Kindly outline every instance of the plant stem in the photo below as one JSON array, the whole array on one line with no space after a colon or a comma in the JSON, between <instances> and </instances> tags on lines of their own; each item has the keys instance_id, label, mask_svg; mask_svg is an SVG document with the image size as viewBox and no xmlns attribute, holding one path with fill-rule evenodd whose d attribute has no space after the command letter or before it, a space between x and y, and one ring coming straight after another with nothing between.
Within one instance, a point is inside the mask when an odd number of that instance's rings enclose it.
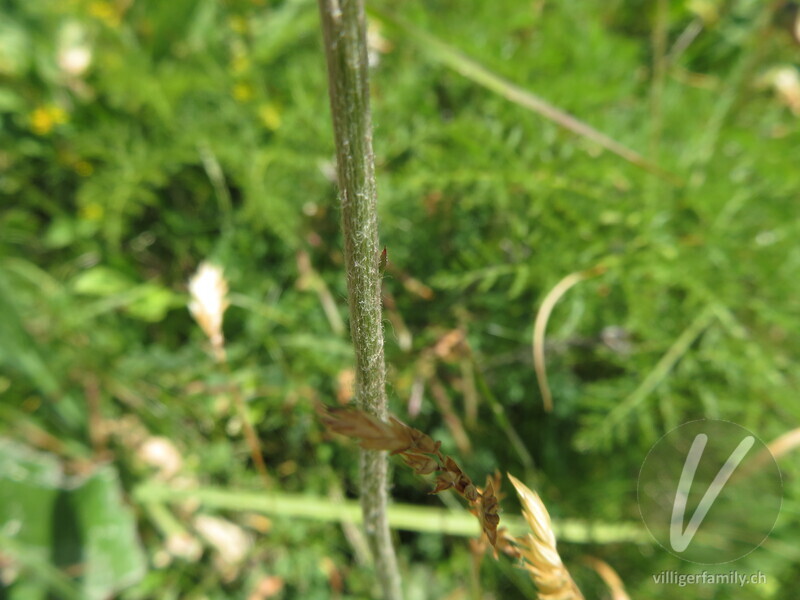
<instances>
[{"instance_id":1,"label":"plant stem","mask_svg":"<svg viewBox=\"0 0 800 600\"><path fill-rule=\"evenodd\" d=\"M328 67L330 100L337 157L338 178L343 226L350 315L350 326L356 360L356 398L359 408L386 420L385 371L380 291L379 251L377 225L376 191L368 78L365 17L363 0L319 0L326 58ZM376 572L381 584L385 600L401 599L400 578L387 520L387 463L385 452L362 451L360 456L361 504L365 531L375 560Z\"/></svg>"},{"instance_id":2,"label":"plant stem","mask_svg":"<svg viewBox=\"0 0 800 600\"><path fill-rule=\"evenodd\" d=\"M148 481L136 486L132 493L137 502L147 505L154 503L178 503L188 500L199 503L209 509L238 512L255 512L283 519L299 519L327 523L361 522L363 517L359 505L351 500L304 494L293 494L273 491L269 492L210 487L188 488L175 488L156 481ZM393 503L386 512L393 527L400 530L422 533L430 533L476 538L481 528L474 516L461 508L454 510L438 507ZM552 525L559 542L579 544L610 544L633 543L647 545L653 543L653 539L639 522L602 522L577 519L554 519ZM529 526L521 516L503 513L502 523L513 536L521 536L530 532Z\"/></svg>"},{"instance_id":3,"label":"plant stem","mask_svg":"<svg viewBox=\"0 0 800 600\"><path fill-rule=\"evenodd\" d=\"M247 444L255 467L264 483L265 487L269 488L272 482L265 464L262 453L262 444L249 415L244 399L237 384L233 383L229 388L236 412L241 420L243 433ZM221 348L218 357L218 361L221 365L229 381L232 379L232 371L223 347Z\"/></svg>"},{"instance_id":4,"label":"plant stem","mask_svg":"<svg viewBox=\"0 0 800 600\"><path fill-rule=\"evenodd\" d=\"M236 410L242 423L243 432L247 443L256 469L266 487L270 487L271 483L271 479L267 470L261 450L261 441L252 423L244 400L238 387L234 386L232 389L232 395Z\"/></svg>"}]
</instances>

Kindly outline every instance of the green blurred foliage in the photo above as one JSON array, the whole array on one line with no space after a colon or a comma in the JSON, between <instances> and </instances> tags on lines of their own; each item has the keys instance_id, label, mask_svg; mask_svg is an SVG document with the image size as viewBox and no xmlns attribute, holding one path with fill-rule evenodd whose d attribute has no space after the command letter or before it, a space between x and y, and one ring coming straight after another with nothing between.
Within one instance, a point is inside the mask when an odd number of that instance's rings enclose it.
<instances>
[{"instance_id":1,"label":"green blurred foliage","mask_svg":"<svg viewBox=\"0 0 800 600\"><path fill-rule=\"evenodd\" d=\"M261 490L231 402L232 389L243 395L260 435L275 491L355 497L355 449L328 439L314 417L314 402L335 402L352 357L346 330L346 294L332 165L333 148L316 4L308 0L7 0L0 8L0 453L3 596L40 599L49 589L85 597L164 598L239 598L280 579L284 598L371 597L370 570L352 565L356 551L337 525L279 518L256 528L249 514L139 503L135 490L165 473L142 452L149 441L167 438L181 457L177 484ZM654 76L653 36L658 12L652 2L462 2L439 0L393 6L401 17L651 158L686 182L673 186L428 60L401 29L383 27L372 74L382 242L387 246L387 356L392 412L443 441L476 480L495 469L516 473L538 489L555 517L621 522L637 521L636 476L644 455L659 435L686 420L704 417L735 420L768 441L798 426L797 377L800 257L796 200L800 182L800 126L790 104L767 83L777 67L797 71L798 48L760 1L668 2L664 78ZM735 567L766 572L768 586L691 588L695 598L793 599L799 574L797 460L780 459L785 478L784 512L768 542ZM409 598L468 597L469 553L464 539L400 531L398 547ZM578 560L587 553L617 568L632 598L685 598L686 589L653 586L651 574L682 566L668 554L651 546L560 544L587 598L604 596L602 582ZM186 281L203 259L223 265L232 293L225 325L230 372L215 366L202 333L187 313ZM556 307L548 327L547 358L556 411L544 413L530 357L532 321L546 293L565 276L600 264L606 272L571 289ZM239 525L254 541L241 565L224 565L217 547L194 531L198 510ZM485 559L480 579L487 597L532 597L530 582L508 562ZM423 483L400 471L392 495L398 501L437 505ZM435 345L457 328L467 341L450 354L436 354ZM448 411L461 421L471 444L465 449L442 416ZM174 551L180 533L203 542L201 554ZM522 439L534 466L508 442L509 422ZM409 414L408 400L422 388L420 414ZM680 39L699 26L697 37L680 53ZM26 464L30 475L15 479L8 474ZM438 381L452 407L431 391ZM514 498L505 498L505 511L517 512Z\"/></svg>"}]
</instances>

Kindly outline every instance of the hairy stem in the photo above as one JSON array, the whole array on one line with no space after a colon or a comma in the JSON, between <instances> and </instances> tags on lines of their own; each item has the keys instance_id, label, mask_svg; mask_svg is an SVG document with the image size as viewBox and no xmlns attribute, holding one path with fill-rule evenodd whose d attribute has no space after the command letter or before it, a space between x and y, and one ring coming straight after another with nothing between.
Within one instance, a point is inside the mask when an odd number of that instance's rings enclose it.
<instances>
[{"instance_id":1,"label":"hairy stem","mask_svg":"<svg viewBox=\"0 0 800 600\"><path fill-rule=\"evenodd\" d=\"M386 419L385 371L380 293L380 280L375 178L367 62L366 33L363 0L319 0L326 58L328 67L330 99L337 157L338 178L344 235L351 331L356 357L356 396L359 407L381 419ZM365 529L375 561L376 570L386 600L401 599L399 573L389 531L386 508L387 498L387 463L385 452L362 451L360 456L361 502Z\"/></svg>"}]
</instances>

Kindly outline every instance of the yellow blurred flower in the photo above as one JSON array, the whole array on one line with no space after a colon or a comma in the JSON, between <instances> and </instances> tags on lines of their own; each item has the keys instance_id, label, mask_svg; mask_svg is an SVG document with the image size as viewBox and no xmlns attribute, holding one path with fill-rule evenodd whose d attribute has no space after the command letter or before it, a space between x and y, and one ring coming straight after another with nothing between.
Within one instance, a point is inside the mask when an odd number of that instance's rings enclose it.
<instances>
[{"instance_id":1,"label":"yellow blurred flower","mask_svg":"<svg viewBox=\"0 0 800 600\"><path fill-rule=\"evenodd\" d=\"M251 62L249 58L246 54L238 54L231 60L231 69L233 73L238 75L250 70Z\"/></svg>"},{"instance_id":2,"label":"yellow blurred flower","mask_svg":"<svg viewBox=\"0 0 800 600\"><path fill-rule=\"evenodd\" d=\"M689 0L687 7L689 11L693 13L697 16L707 25L714 23L719 20L719 3L712 0Z\"/></svg>"},{"instance_id":3,"label":"yellow blurred flower","mask_svg":"<svg viewBox=\"0 0 800 600\"><path fill-rule=\"evenodd\" d=\"M29 118L30 126L34 133L38 135L47 135L57 126L67 122L68 118L68 114L62 108L51 105L37 107L31 114Z\"/></svg>"},{"instance_id":4,"label":"yellow blurred flower","mask_svg":"<svg viewBox=\"0 0 800 600\"><path fill-rule=\"evenodd\" d=\"M104 210L103 206L97 203L91 202L81 207L80 212L80 216L83 220L92 221L98 221L102 219L104 215Z\"/></svg>"},{"instance_id":5,"label":"yellow blurred flower","mask_svg":"<svg viewBox=\"0 0 800 600\"><path fill-rule=\"evenodd\" d=\"M83 177L87 177L92 174L94 169L92 164L89 162L84 160L80 160L75 162L73 166L74 169L77 174Z\"/></svg>"},{"instance_id":6,"label":"yellow blurred flower","mask_svg":"<svg viewBox=\"0 0 800 600\"><path fill-rule=\"evenodd\" d=\"M233 88L233 96L237 101L242 102L246 102L252 99L254 95L254 91L251 85L247 83L236 83Z\"/></svg>"},{"instance_id":7,"label":"yellow blurred flower","mask_svg":"<svg viewBox=\"0 0 800 600\"><path fill-rule=\"evenodd\" d=\"M281 125L282 120L281 115L277 107L273 104L269 103L259 105L258 110L258 115L261 122L268 130L277 130Z\"/></svg>"},{"instance_id":8,"label":"yellow blurred flower","mask_svg":"<svg viewBox=\"0 0 800 600\"><path fill-rule=\"evenodd\" d=\"M96 0L89 5L88 11L91 16L101 21L109 27L112 28L118 28L121 22L121 15L119 12L110 2L102 0Z\"/></svg>"},{"instance_id":9,"label":"yellow blurred flower","mask_svg":"<svg viewBox=\"0 0 800 600\"><path fill-rule=\"evenodd\" d=\"M246 33L248 28L248 24L245 18L237 15L229 18L228 22L230 27L233 31L237 33L242 34Z\"/></svg>"}]
</instances>

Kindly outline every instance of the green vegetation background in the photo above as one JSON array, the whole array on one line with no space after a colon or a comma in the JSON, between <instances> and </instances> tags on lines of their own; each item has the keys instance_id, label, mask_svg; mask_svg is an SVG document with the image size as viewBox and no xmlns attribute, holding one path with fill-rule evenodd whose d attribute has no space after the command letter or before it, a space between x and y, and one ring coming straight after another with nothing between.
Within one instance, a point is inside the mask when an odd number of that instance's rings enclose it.
<instances>
[{"instance_id":1,"label":"green vegetation background","mask_svg":"<svg viewBox=\"0 0 800 600\"><path fill-rule=\"evenodd\" d=\"M313 404L346 398L346 375L351 364L336 193L331 179L333 147L316 4L309 0L8 0L0 6L0 488L0 598L71 598L366 598L374 594L367 567L358 566L357 535L324 516L342 497L355 498L356 462L354 447L323 434ZM373 106L382 242L388 249L386 334L392 412L442 441L477 481L494 469L515 473L540 492L555 518L639 527L635 479L646 451L665 430L698 417L732 419L769 441L798 426L799 271L800 99L772 87L778 67L797 74L799 48L780 22L786 11L755 0L667 2L661 19L653 1L438 1L377 4L404 19L398 26L374 17ZM785 504L775 530L763 547L729 568L766 573L766 586L654 586L651 576L665 569L693 570L648 541L607 543L561 540L560 549L588 599L609 597L597 575L581 561L585 554L601 558L618 570L632 598L795 599L800 576L798 463L790 454L782 458ZM408 598L535 597L529 581L507 560L483 560L477 597L467 538L413 530L396 532ZM413 37L421 29L640 152L683 181L675 185L634 166L448 69L435 48ZM202 333L187 312L186 282L203 259L222 264L232 289L224 326L231 371L215 367ZM563 276L598 265L606 272L572 288L556 307L548 327L547 358L555 411L545 414L530 358L532 322L545 295ZM228 490L233 498L295 493L307 496L318 520L198 502L199 488ZM241 392L260 435L272 481L267 491L253 467L230 399ZM396 468L393 501L441 507L424 482ZM235 561L197 523L206 516L246 549ZM141 486L166 481L167 487L187 489L181 500L146 498ZM698 25L699 33L684 51L658 59L677 45ZM441 340L458 330L465 340L447 353ZM169 447L178 450L178 471L168 474ZM504 498L505 515L519 513L514 497ZM508 441L512 428L524 442L524 451ZM155 461L142 449L163 443ZM421 400L418 414L408 414L411 397Z\"/></svg>"}]
</instances>

